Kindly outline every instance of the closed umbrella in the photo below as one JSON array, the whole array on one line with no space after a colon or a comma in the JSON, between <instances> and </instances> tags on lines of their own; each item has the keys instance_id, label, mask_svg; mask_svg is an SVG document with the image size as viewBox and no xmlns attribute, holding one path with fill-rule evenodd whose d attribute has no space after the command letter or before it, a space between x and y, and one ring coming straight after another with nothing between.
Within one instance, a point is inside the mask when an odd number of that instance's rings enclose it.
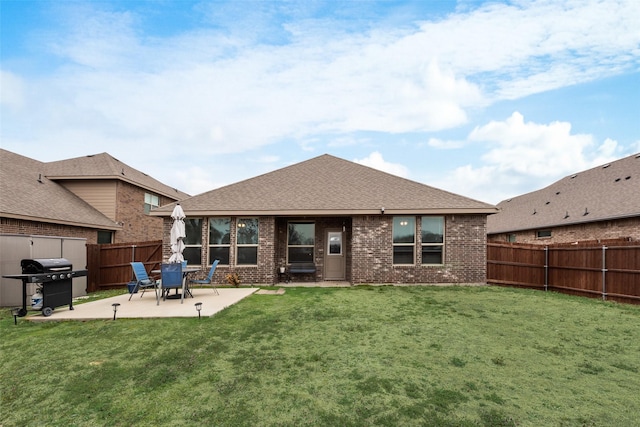
<instances>
[{"instance_id":1,"label":"closed umbrella","mask_svg":"<svg viewBox=\"0 0 640 427\"><path fill-rule=\"evenodd\" d=\"M184 238L186 237L184 220L185 216L184 212L179 203L177 204L172 212L171 216L174 220L170 234L170 241L172 254L169 259L169 263L180 263L184 261L183 252L185 246L184 243Z\"/></svg>"}]
</instances>

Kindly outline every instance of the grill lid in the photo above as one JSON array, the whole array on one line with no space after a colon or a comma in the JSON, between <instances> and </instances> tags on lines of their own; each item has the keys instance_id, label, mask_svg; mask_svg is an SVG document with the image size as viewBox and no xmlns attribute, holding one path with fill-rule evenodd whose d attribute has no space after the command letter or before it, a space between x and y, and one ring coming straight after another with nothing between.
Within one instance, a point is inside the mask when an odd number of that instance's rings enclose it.
<instances>
[{"instance_id":1,"label":"grill lid","mask_svg":"<svg viewBox=\"0 0 640 427\"><path fill-rule=\"evenodd\" d=\"M43 258L39 259L25 259L21 260L22 274L36 274L54 272L72 271L72 266L71 262L64 258Z\"/></svg>"}]
</instances>

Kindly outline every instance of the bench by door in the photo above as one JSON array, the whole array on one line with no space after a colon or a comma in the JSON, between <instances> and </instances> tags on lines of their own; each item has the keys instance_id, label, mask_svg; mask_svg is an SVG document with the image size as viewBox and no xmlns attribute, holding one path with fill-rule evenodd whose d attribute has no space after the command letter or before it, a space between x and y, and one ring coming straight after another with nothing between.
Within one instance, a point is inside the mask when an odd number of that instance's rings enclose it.
<instances>
[{"instance_id":1,"label":"bench by door","mask_svg":"<svg viewBox=\"0 0 640 427\"><path fill-rule=\"evenodd\" d=\"M343 240L343 233L341 229L326 229L326 247L324 263L325 267L324 278L326 280L345 280L345 258Z\"/></svg>"}]
</instances>

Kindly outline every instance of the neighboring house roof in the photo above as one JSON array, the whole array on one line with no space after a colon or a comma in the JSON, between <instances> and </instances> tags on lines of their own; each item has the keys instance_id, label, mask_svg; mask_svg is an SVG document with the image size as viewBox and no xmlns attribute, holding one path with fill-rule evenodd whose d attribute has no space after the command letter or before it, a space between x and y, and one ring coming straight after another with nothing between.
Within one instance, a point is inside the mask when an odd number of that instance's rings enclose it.
<instances>
[{"instance_id":1,"label":"neighboring house roof","mask_svg":"<svg viewBox=\"0 0 640 427\"><path fill-rule=\"evenodd\" d=\"M114 179L124 181L152 192L165 196L174 200L178 200L189 197L189 194L180 191L164 184L158 181L150 176L131 167L106 153L91 155L46 163L46 173L48 178L52 180L85 180Z\"/></svg>"},{"instance_id":2,"label":"neighboring house roof","mask_svg":"<svg viewBox=\"0 0 640 427\"><path fill-rule=\"evenodd\" d=\"M498 206L501 212L488 218L487 229L490 234L536 229L640 216L640 153L619 160L568 176L543 189L500 202Z\"/></svg>"},{"instance_id":3,"label":"neighboring house roof","mask_svg":"<svg viewBox=\"0 0 640 427\"><path fill-rule=\"evenodd\" d=\"M495 206L458 195L325 154L275 171L220 188L179 201L187 216L258 215L311 215L380 214L383 207L385 214L415 214L496 213ZM165 216L171 214L174 203L153 210L150 215Z\"/></svg>"},{"instance_id":4,"label":"neighboring house roof","mask_svg":"<svg viewBox=\"0 0 640 427\"><path fill-rule=\"evenodd\" d=\"M120 226L70 191L46 177L47 164L4 150L0 148L0 217L13 218L91 228L111 230L120 230Z\"/></svg>"}]
</instances>

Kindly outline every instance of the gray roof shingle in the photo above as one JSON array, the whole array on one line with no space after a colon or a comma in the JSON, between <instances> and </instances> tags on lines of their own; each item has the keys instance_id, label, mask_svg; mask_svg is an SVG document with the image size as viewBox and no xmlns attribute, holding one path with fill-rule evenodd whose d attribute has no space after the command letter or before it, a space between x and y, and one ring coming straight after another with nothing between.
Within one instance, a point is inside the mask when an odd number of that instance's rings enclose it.
<instances>
[{"instance_id":1,"label":"gray roof shingle","mask_svg":"<svg viewBox=\"0 0 640 427\"><path fill-rule=\"evenodd\" d=\"M187 216L222 215L334 215L357 214L380 214L381 208L385 208L385 214L496 213L495 206L438 189L326 154L290 166L179 201ZM171 213L174 204L152 210L152 215L165 216Z\"/></svg>"},{"instance_id":2,"label":"gray roof shingle","mask_svg":"<svg viewBox=\"0 0 640 427\"><path fill-rule=\"evenodd\" d=\"M487 224L488 233L492 234L535 229L631 217L640 216L640 154L635 154L619 160L568 176L545 188L500 202L497 206L501 210L498 214L489 216Z\"/></svg>"},{"instance_id":3,"label":"gray roof shingle","mask_svg":"<svg viewBox=\"0 0 640 427\"><path fill-rule=\"evenodd\" d=\"M179 200L190 196L188 194L166 185L160 182L148 175L133 168L106 153L91 155L46 163L47 178L54 180L83 179L118 179L146 189L173 199Z\"/></svg>"},{"instance_id":4,"label":"gray roof shingle","mask_svg":"<svg viewBox=\"0 0 640 427\"><path fill-rule=\"evenodd\" d=\"M5 150L0 148L0 216L11 218L18 218L41 222L45 222L93 228L116 230L121 227L70 191L46 177L47 164Z\"/></svg>"}]
</instances>

